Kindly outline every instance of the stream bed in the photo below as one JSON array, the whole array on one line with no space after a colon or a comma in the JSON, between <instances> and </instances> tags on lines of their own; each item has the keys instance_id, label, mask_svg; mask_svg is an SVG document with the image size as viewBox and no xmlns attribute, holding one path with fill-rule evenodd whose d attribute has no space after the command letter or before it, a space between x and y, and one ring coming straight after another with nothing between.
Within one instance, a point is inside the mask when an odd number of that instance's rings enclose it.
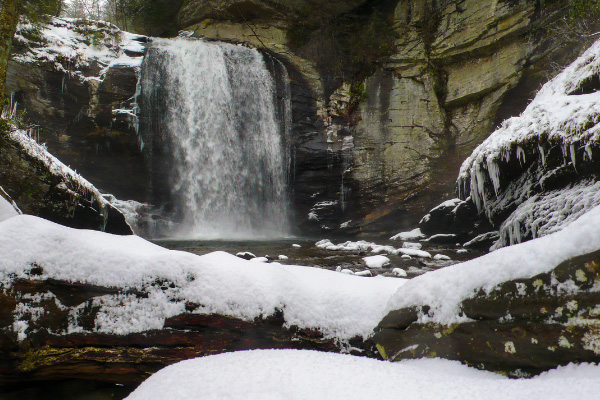
<instances>
[{"instance_id":1,"label":"stream bed","mask_svg":"<svg viewBox=\"0 0 600 400\"><path fill-rule=\"evenodd\" d=\"M423 243L422 249L434 255L440 254L448 256L451 260L436 260L428 258L413 257L410 259L404 258L400 255L392 255L381 253L390 259L390 265L383 268L367 268L363 258L374 254L370 252L358 251L333 251L320 248L314 244L320 239L308 238L287 238L271 240L156 240L152 242L169 249L189 252L194 254L201 255L216 251L223 251L233 254L248 252L258 257L266 257L282 264L299 265L320 268L334 271L349 270L355 273L360 273L369 269L371 276L401 276L393 269L400 268L406 272L406 277L411 278L432 270L441 268L478 257L487 252L479 250L466 250L453 245L438 245ZM380 244L401 247L401 242L392 242L388 240L376 241ZM345 242L342 238L334 243Z\"/></svg>"}]
</instances>

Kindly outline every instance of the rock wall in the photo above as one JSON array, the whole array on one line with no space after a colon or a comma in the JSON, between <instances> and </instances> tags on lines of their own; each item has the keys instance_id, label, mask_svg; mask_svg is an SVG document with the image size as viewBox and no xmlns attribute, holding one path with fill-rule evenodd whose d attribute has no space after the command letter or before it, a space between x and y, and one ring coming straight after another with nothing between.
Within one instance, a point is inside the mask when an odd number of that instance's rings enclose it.
<instances>
[{"instance_id":1,"label":"rock wall","mask_svg":"<svg viewBox=\"0 0 600 400\"><path fill-rule=\"evenodd\" d=\"M214 3L188 0L177 15L180 27L202 37L245 43L270 50L293 70L296 150L299 155L294 184L298 222L306 229L368 234L411 226L442 197L450 197L454 190L453 182L462 161L494 128L501 119L520 113L546 76L551 61L562 61L577 54L566 55L556 38L548 38L547 27L563 14L566 2L468 0L420 1L339 1L324 9L311 3L303 8L294 2L234 1ZM392 20L397 36L394 54L378 61L376 71L365 79L362 94L353 93L349 82L335 90L330 90L333 76L304 53L298 52L290 41L290 34L302 18L313 19L317 13L321 22L367 13L377 10Z\"/></svg>"},{"instance_id":2,"label":"rock wall","mask_svg":"<svg viewBox=\"0 0 600 400\"><path fill-rule=\"evenodd\" d=\"M380 70L365 81L368 98L360 107L361 120L356 127L354 168L352 174L365 220L381 218L394 210L407 210L405 223L412 224L441 197L452 198L454 193L453 181L463 159L492 132L499 118L518 114L524 107L520 98L532 95L531 87L520 87L522 81L544 82L545 76L539 71L547 68L551 52L541 30L560 13L560 8L547 6L541 10L539 3L528 1L464 1L418 2L400 1L396 7L395 24L401 35L397 42L397 54L382 62ZM402 221L392 220L393 224L402 225Z\"/></svg>"}]
</instances>

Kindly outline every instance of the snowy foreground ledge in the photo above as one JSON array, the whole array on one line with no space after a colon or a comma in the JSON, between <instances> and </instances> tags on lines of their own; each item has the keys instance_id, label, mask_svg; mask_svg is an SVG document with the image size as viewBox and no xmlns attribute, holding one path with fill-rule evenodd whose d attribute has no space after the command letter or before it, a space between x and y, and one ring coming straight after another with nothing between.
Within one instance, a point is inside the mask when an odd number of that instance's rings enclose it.
<instances>
[{"instance_id":1,"label":"snowy foreground ledge","mask_svg":"<svg viewBox=\"0 0 600 400\"><path fill-rule=\"evenodd\" d=\"M6 291L15 279L48 280L81 283L107 288L117 288L119 293L93 297L88 306L99 308L92 332L125 335L131 333L163 328L166 319L186 312L186 304L192 303L200 305L193 312L200 314L218 314L248 321L272 315L278 310L283 311L285 326L319 330L326 338L347 339L355 337L368 338L382 317L387 300L406 280L392 278L362 278L309 267L253 263L223 252L217 252L202 256L168 250L135 236L123 237L98 232L67 228L33 216L21 215L0 222L0 278ZM45 299L28 299L27 306L14 313L13 329L22 341L31 333L30 324L48 311L36 303ZM85 306L72 307L68 328L61 334L89 331L79 321L84 312ZM134 295L135 291L144 293L143 297Z\"/></svg>"},{"instance_id":2,"label":"snowy foreground ledge","mask_svg":"<svg viewBox=\"0 0 600 400\"><path fill-rule=\"evenodd\" d=\"M369 399L444 399L477 400L536 399L587 400L596 399L600 390L600 367L592 364L571 365L553 370L531 379L510 380L494 373L476 370L456 362L437 359L410 360L392 363L338 354L288 350L280 351L267 350L230 353L184 361L166 368L153 375L129 396L128 400L171 399L177 400L198 399Z\"/></svg>"}]
</instances>

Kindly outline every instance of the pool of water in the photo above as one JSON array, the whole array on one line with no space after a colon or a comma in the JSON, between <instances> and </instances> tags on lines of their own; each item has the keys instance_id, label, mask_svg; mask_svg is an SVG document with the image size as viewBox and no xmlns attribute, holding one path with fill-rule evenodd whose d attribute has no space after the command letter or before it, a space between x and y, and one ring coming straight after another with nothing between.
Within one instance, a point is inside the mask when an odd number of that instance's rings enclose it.
<instances>
[{"instance_id":1,"label":"pool of water","mask_svg":"<svg viewBox=\"0 0 600 400\"><path fill-rule=\"evenodd\" d=\"M373 254L356 251L331 251L318 248L314 245L319 239L299 238L292 239L262 240L157 240L153 242L168 249L184 251L200 255L216 251L224 251L231 254L249 252L258 257L267 257L278 263L307 266L331 270L348 269L354 272L361 272L367 270L363 258ZM484 254L484 252L470 250L465 253L458 253L459 248L449 245L431 245L423 242L423 250L430 252L432 255L443 254L450 257L451 261L439 261L423 258L404 259L399 256L391 255L385 255L391 260L391 265L385 268L371 269L371 275L395 276L392 269L400 268L407 272L408 278L420 275L429 271L441 268L474 258ZM390 242L386 239L375 243L385 245L390 244L396 247L400 247L402 242ZM335 240L336 244L345 240ZM285 260L279 257L285 255Z\"/></svg>"}]
</instances>

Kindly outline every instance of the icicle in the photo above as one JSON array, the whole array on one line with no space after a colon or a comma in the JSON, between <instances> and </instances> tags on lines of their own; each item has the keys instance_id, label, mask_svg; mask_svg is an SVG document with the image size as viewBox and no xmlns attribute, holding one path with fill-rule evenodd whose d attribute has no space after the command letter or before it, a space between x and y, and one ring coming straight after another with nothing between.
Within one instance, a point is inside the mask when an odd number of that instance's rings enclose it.
<instances>
[{"instance_id":1,"label":"icicle","mask_svg":"<svg viewBox=\"0 0 600 400\"><path fill-rule=\"evenodd\" d=\"M561 148L563 156L563 165L566 165L567 161L567 154L568 150L567 149L567 145L563 143L561 146Z\"/></svg>"},{"instance_id":2,"label":"icicle","mask_svg":"<svg viewBox=\"0 0 600 400\"><path fill-rule=\"evenodd\" d=\"M590 145L588 143L584 148L583 161L587 161L586 160L587 157L587 160L592 161L592 150Z\"/></svg>"},{"instance_id":3,"label":"icicle","mask_svg":"<svg viewBox=\"0 0 600 400\"><path fill-rule=\"evenodd\" d=\"M505 162L509 162L510 160L510 151L509 149L505 147L502 151L502 158Z\"/></svg>"},{"instance_id":4,"label":"icicle","mask_svg":"<svg viewBox=\"0 0 600 400\"><path fill-rule=\"evenodd\" d=\"M488 172L490 178L497 198L498 194L499 196L500 188L500 178L499 180L500 169L498 165L493 159L489 158L487 158L487 162Z\"/></svg>"},{"instance_id":5,"label":"icicle","mask_svg":"<svg viewBox=\"0 0 600 400\"><path fill-rule=\"evenodd\" d=\"M542 166L546 167L546 151L544 147L540 144L538 144L538 148L539 152L541 158Z\"/></svg>"},{"instance_id":6,"label":"icicle","mask_svg":"<svg viewBox=\"0 0 600 400\"><path fill-rule=\"evenodd\" d=\"M575 146L572 142L569 147L571 161L574 169L577 171L576 164L576 153Z\"/></svg>"},{"instance_id":7,"label":"icicle","mask_svg":"<svg viewBox=\"0 0 600 400\"><path fill-rule=\"evenodd\" d=\"M520 146L518 146L516 150L516 152L517 158L521 166L526 163L526 158L525 153L522 147Z\"/></svg>"}]
</instances>

